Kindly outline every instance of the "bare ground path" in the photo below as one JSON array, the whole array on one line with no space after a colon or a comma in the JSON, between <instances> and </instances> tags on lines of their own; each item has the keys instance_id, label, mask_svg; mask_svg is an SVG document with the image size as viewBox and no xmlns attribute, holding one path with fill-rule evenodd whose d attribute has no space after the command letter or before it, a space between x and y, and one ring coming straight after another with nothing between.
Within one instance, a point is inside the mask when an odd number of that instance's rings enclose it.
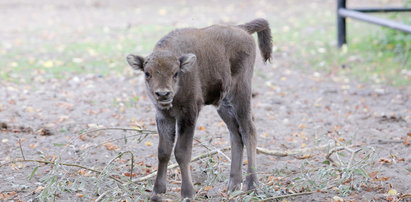
<instances>
[{"instance_id":1,"label":"bare ground path","mask_svg":"<svg viewBox=\"0 0 411 202\"><path fill-rule=\"evenodd\" d=\"M411 193L411 87L392 87L381 84L366 84L353 81L343 76L299 69L290 66L289 51L276 51L273 64L264 65L258 60L255 69L253 106L260 147L276 150L307 148L334 140L341 145L359 145L363 148L375 148L375 155L364 163L366 174L371 178L366 182L356 182L357 189L344 196L348 199L387 200L389 190L394 189L400 194ZM62 79L44 78L21 84L4 80L0 80L0 164L20 158L19 139L26 159L43 159L77 163L86 166L101 169L105 168L120 175L129 172L128 157L115 160L114 168L107 165L110 160L116 157L120 151L133 151L135 159L135 173L141 176L156 170L156 152L157 135L151 135L141 140L135 137L125 138L124 134L133 135L122 131L106 131L80 136L81 132L102 127L140 127L155 130L154 112L148 99L145 95L142 75L124 71L126 73L102 76L98 73L84 73L66 76ZM196 18L187 21L195 26L222 21L242 22L256 16L263 17L287 7L291 8L278 15L284 17L303 8L292 1L284 1L278 5L266 5L264 0L252 5L238 4L224 1L221 7L213 7L206 3L180 2L170 5L159 3L148 4L148 1L139 1L140 7L125 0L121 5L115 1L99 2L87 1L86 6L80 3L78 7L60 2L46 6L48 2L15 4L2 1L0 5L2 19L7 16L1 28L0 36L5 39L2 47L7 47L15 40L38 40L36 34L31 36L27 30L58 28L63 29L50 39L67 43L87 35L87 30L118 26L123 28L131 23L151 23L178 26L191 14L186 11L178 12L157 10L162 7L173 8L183 5L203 13ZM112 185L101 181L85 182L95 174L79 169L70 169L63 166L40 166L36 172L31 172L39 165L35 163L15 163L0 167L0 199L7 193L12 193L9 199L31 200L44 190L54 191L68 186L70 190L63 191L56 199L96 199ZM327 167L324 163L326 152L320 151L310 154L303 154L296 157L278 157L258 155L260 178L262 182L281 194L304 190L288 190L291 185L296 189L306 186L319 189L320 185L304 185L305 182L326 183L317 176L313 170ZM227 182L229 162L221 157L193 163L194 177L201 200L219 201L228 197L223 191ZM212 107L205 107L201 113L195 136L201 141L194 144L194 156L208 150L200 144L205 144L212 148L222 148L229 145L226 127ZM317 192L307 196L299 196L296 200L329 200L340 194L343 187L333 187L327 191ZM138 188L131 188L131 192L117 193L118 198L148 196L152 185L146 184ZM177 200L179 183L178 170L173 170L170 173L169 199ZM63 185L54 184L48 188L53 176L75 180ZM111 35L92 31L93 37L103 40ZM87 192L89 184L101 186L101 190L91 193ZM155 18L143 18L151 10L158 12ZM31 10L44 9L44 13L31 16ZM235 15L235 9L248 10L242 16ZM332 7L332 2L327 0L325 7ZM107 142L118 137L121 141ZM342 162L348 157L341 155ZM220 13L210 16L206 13ZM75 188L70 183L79 184ZM112 35L117 37L121 32ZM301 176L307 177L304 182Z\"/></svg>"}]
</instances>

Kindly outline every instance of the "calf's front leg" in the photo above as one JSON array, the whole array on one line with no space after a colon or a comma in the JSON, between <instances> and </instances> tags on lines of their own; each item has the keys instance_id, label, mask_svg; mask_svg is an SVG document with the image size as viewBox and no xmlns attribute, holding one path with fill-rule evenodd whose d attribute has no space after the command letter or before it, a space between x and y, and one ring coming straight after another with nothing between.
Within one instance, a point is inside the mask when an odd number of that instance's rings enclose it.
<instances>
[{"instance_id":1,"label":"calf's front leg","mask_svg":"<svg viewBox=\"0 0 411 202\"><path fill-rule=\"evenodd\" d=\"M195 192L192 182L191 174L190 169L190 165L192 150L192 146L193 138L197 116L187 116L182 118L177 121L178 131L178 135L177 142L175 148L175 156L180 168L182 180L181 191L182 198L189 198L193 199Z\"/></svg>"},{"instance_id":2,"label":"calf's front leg","mask_svg":"<svg viewBox=\"0 0 411 202\"><path fill-rule=\"evenodd\" d=\"M176 130L175 129L176 120L175 119L160 112L157 112L156 116L157 128L159 134L158 155L158 167L157 176L154 185L153 191L154 195L167 192L166 191L167 167L168 162L169 162L174 143L175 135ZM153 196L153 201L155 198Z\"/></svg>"}]
</instances>

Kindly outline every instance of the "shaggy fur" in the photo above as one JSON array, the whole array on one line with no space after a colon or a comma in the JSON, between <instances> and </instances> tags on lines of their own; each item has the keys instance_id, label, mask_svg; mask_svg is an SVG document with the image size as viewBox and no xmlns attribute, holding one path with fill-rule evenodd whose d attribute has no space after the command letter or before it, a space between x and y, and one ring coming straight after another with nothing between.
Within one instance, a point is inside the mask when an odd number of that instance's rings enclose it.
<instances>
[{"instance_id":1,"label":"shaggy fur","mask_svg":"<svg viewBox=\"0 0 411 202\"><path fill-rule=\"evenodd\" d=\"M130 66L145 72L147 92L157 110L156 115L157 127L160 138L158 148L158 172L154 187L154 195L153 200L159 199L157 194L166 192L166 183L167 165L174 145L176 133L177 137L174 151L176 159L181 169L182 181L181 193L183 198L193 198L195 193L192 183L189 164L191 157L193 136L198 115L203 105L214 105L229 129L231 142L231 154L232 158L230 176L228 187L230 191L237 189L242 185L242 174L241 169L244 145L246 148L248 163L245 185L246 189L254 189L257 183L256 168L256 134L251 111L251 84L256 53L256 46L252 34L257 32L260 51L265 62L270 60L272 49L271 33L268 22L263 19L257 19L248 23L236 26L224 25L215 25L200 29L192 28L180 29L173 31L161 39L156 45L152 53L145 58L134 55L127 56L127 60Z\"/></svg>"}]
</instances>

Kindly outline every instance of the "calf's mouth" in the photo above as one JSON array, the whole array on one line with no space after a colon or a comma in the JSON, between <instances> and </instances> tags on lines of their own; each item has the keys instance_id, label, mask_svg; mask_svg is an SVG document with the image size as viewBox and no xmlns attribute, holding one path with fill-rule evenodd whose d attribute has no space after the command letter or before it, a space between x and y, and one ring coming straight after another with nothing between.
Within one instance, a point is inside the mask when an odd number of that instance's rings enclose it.
<instances>
[{"instance_id":1,"label":"calf's mouth","mask_svg":"<svg viewBox=\"0 0 411 202\"><path fill-rule=\"evenodd\" d=\"M171 98L164 100L157 100L157 102L161 108L171 108L172 106L173 99Z\"/></svg>"}]
</instances>

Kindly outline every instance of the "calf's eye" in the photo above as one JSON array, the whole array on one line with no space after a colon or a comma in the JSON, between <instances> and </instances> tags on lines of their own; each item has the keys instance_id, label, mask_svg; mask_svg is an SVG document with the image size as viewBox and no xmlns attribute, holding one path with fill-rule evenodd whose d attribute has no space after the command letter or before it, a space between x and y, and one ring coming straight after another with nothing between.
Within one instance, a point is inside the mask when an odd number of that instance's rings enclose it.
<instances>
[{"instance_id":1,"label":"calf's eye","mask_svg":"<svg viewBox=\"0 0 411 202\"><path fill-rule=\"evenodd\" d=\"M173 76L174 79L176 79L178 75L178 72L176 72Z\"/></svg>"},{"instance_id":2,"label":"calf's eye","mask_svg":"<svg viewBox=\"0 0 411 202\"><path fill-rule=\"evenodd\" d=\"M147 79L151 77L151 74L147 72L145 72L145 76Z\"/></svg>"}]
</instances>

